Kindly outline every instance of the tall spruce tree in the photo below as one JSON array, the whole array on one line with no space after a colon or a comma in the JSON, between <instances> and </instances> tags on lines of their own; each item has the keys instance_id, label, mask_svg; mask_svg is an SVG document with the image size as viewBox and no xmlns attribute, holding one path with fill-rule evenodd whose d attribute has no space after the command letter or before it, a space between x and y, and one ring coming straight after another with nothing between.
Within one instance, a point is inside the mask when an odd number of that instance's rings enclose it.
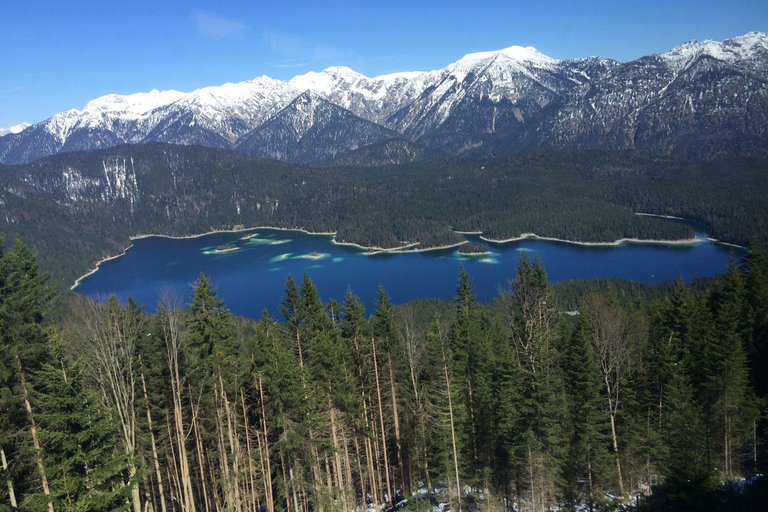
<instances>
[{"instance_id":1,"label":"tall spruce tree","mask_svg":"<svg viewBox=\"0 0 768 512\"><path fill-rule=\"evenodd\" d=\"M712 424L715 435L714 441L720 448L720 472L727 481L741 476L741 447L750 437L753 422L758 416L752 390L749 384L749 373L744 343L748 338L748 328L746 315L744 275L733 260L726 274L716 283L710 296L710 305L714 322L713 331L713 342L714 372L710 375L706 386L713 403L713 413Z\"/></svg>"},{"instance_id":2,"label":"tall spruce tree","mask_svg":"<svg viewBox=\"0 0 768 512\"><path fill-rule=\"evenodd\" d=\"M215 353L217 357L232 356L237 356L238 350L235 344L235 329L230 317L229 310L225 307L223 298L218 297L217 288L213 286L209 278L201 273L197 280L192 285L192 294L190 298L190 318L188 322L190 345L197 350L201 362Z\"/></svg>"},{"instance_id":3,"label":"tall spruce tree","mask_svg":"<svg viewBox=\"0 0 768 512\"><path fill-rule=\"evenodd\" d=\"M9 505L14 501L21 507L22 495L32 488L42 487L43 493L49 495L48 480L40 453L40 443L33 405L39 384L36 375L49 356L46 324L54 296L53 290L47 283L47 275L39 271L35 255L19 239L9 251L3 251L3 242L0 238L0 361L0 383L3 402L0 408L2 433L0 437L0 452ZM47 507L50 512L54 511L49 499Z\"/></svg>"},{"instance_id":4,"label":"tall spruce tree","mask_svg":"<svg viewBox=\"0 0 768 512\"><path fill-rule=\"evenodd\" d=\"M41 439L44 447L42 455L50 485L50 496L39 494L30 500L41 510L50 499L55 511L80 512L124 511L130 508L131 489L138 485L136 480L130 481L128 454L115 451L114 447L119 441L118 424L108 410L103 409L96 394L89 390L86 384L86 365L81 359L72 364L66 363L61 345L56 344L53 351L53 362L45 364L39 373L40 381L45 383L38 399L41 412L38 416Z\"/></svg>"},{"instance_id":5,"label":"tall spruce tree","mask_svg":"<svg viewBox=\"0 0 768 512\"><path fill-rule=\"evenodd\" d=\"M568 461L566 467L566 499L572 510L581 502L585 502L592 511L601 500L603 491L609 481L610 469L612 462L608 447L610 443L610 428L609 419L601 393L603 385L600 371L590 339L590 330L586 316L580 314L578 324L563 352L563 365L566 376L566 388L570 403L568 419L569 444Z\"/></svg>"},{"instance_id":6,"label":"tall spruce tree","mask_svg":"<svg viewBox=\"0 0 768 512\"><path fill-rule=\"evenodd\" d=\"M387 446L394 456L391 463L395 469L391 501L397 492L401 496L409 494L410 483L408 477L405 458L408 448L404 443L404 438L401 427L404 423L406 395L408 387L401 385L407 381L406 372L403 364L405 360L402 339L397 330L394 309L391 304L389 296L383 286L379 284L375 306L375 313L372 319L372 332L375 339L378 352L377 359L379 366L379 376L381 380L383 399L390 414L392 431L392 446Z\"/></svg>"},{"instance_id":7,"label":"tall spruce tree","mask_svg":"<svg viewBox=\"0 0 768 512\"><path fill-rule=\"evenodd\" d=\"M531 263L524 252L520 257L516 278L509 282L509 290L502 298L516 358L519 368L520 398L518 420L513 438L516 478L521 485L518 491L519 498L525 501L529 510L540 510L558 503L561 490L566 441L562 427L566 411L566 405L563 400L563 381L555 342L558 338L554 297L543 266L537 258Z\"/></svg>"}]
</instances>

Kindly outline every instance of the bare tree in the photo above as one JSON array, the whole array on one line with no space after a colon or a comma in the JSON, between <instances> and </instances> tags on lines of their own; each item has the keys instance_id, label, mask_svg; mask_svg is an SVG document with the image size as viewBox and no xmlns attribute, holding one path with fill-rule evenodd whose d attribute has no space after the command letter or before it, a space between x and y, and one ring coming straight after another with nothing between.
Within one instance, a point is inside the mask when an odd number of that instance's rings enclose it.
<instances>
[{"instance_id":1,"label":"bare tree","mask_svg":"<svg viewBox=\"0 0 768 512\"><path fill-rule=\"evenodd\" d=\"M184 419L183 402L184 379L181 368L182 349L186 341L181 325L181 300L170 293L163 293L161 300L161 304L158 309L158 313L163 330L168 368L170 376L170 390L172 398L173 418L173 429L169 429L169 435L177 458L178 468L174 469L179 476L178 488L181 492L178 500L183 510L187 512L195 512L195 502L192 486L188 454L186 446L186 439L189 433Z\"/></svg>"},{"instance_id":2,"label":"bare tree","mask_svg":"<svg viewBox=\"0 0 768 512\"><path fill-rule=\"evenodd\" d=\"M141 315L133 315L122 306L115 297L111 296L106 303L87 300L80 300L75 311L82 325L80 341L83 352L90 364L107 406L113 410L119 420L123 449L129 460L128 471L134 512L141 512L141 502L138 485L134 480L137 473L136 459L137 451L136 379L135 368L137 364L136 342L143 327Z\"/></svg>"},{"instance_id":3,"label":"bare tree","mask_svg":"<svg viewBox=\"0 0 768 512\"><path fill-rule=\"evenodd\" d=\"M584 307L581 313L586 316L592 346L599 364L606 392L611 425L612 438L620 495L625 495L616 429L616 419L621 403L621 382L627 376L630 348L626 334L626 324L623 311L621 307L612 303L602 295L591 293L585 298Z\"/></svg>"}]
</instances>

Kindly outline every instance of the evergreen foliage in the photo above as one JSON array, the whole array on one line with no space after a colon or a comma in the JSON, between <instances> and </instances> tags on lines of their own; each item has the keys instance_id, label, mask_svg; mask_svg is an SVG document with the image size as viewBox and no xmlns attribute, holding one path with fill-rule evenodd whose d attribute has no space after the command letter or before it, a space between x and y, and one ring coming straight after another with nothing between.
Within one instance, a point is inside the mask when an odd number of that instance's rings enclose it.
<instances>
[{"instance_id":1,"label":"evergreen foliage","mask_svg":"<svg viewBox=\"0 0 768 512\"><path fill-rule=\"evenodd\" d=\"M86 367L81 358L69 365L64 359L61 345L56 345L54 349L51 363L45 363L39 374L42 390L39 397L39 407L43 412L38 416L41 440L45 446L43 459L50 486L50 498L41 493L31 497L31 504L42 510L49 500L57 511L86 512L115 511L128 510L131 486L136 486L138 482L127 483L128 475L128 457L115 453L114 447L118 442L117 424L109 413L102 408L97 396L87 386Z\"/></svg>"},{"instance_id":2,"label":"evergreen foliage","mask_svg":"<svg viewBox=\"0 0 768 512\"><path fill-rule=\"evenodd\" d=\"M649 303L620 301L614 294L592 290L583 297L575 322L565 322L542 263L523 254L506 291L490 305L476 304L471 276L461 267L453 303L428 301L394 307L382 285L371 318L351 289L340 303L324 302L311 279L287 280L280 323L265 313L257 323L233 319L209 279L202 274L193 286L186 310L169 298L150 316L133 299L122 305L113 296L102 304L80 298L60 331L49 322L51 294L31 252L20 243L0 255L0 446L3 455L1 507L28 510L257 510L295 512L350 510L368 505L390 506L424 488L428 498L450 503L452 511L502 506L522 510L617 508L639 499L639 510L733 510L765 503L764 477L738 491L732 483L758 472L766 456L763 417L766 395L755 366L764 360L765 252L760 246L710 285L696 288L678 282L672 296Z\"/></svg>"}]
</instances>

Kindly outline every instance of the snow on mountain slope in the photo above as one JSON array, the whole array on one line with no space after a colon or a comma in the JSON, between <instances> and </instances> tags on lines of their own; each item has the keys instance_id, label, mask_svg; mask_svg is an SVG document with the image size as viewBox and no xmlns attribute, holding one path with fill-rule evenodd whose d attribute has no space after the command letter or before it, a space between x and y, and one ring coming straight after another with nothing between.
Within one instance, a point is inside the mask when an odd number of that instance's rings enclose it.
<instances>
[{"instance_id":1,"label":"snow on mountain slope","mask_svg":"<svg viewBox=\"0 0 768 512\"><path fill-rule=\"evenodd\" d=\"M310 90L323 96L334 103L365 119L381 124L385 118L397 109L417 98L427 88L434 84L439 75L439 71L399 73L370 78L345 67L331 67L319 73L312 72L292 78L289 83L301 91Z\"/></svg>"},{"instance_id":2,"label":"snow on mountain slope","mask_svg":"<svg viewBox=\"0 0 768 512\"><path fill-rule=\"evenodd\" d=\"M260 126L242 138L235 149L253 156L303 163L327 161L339 153L356 149L362 146L395 138L397 134L373 122L363 119L349 111L333 103L314 91L307 90Z\"/></svg>"},{"instance_id":3,"label":"snow on mountain slope","mask_svg":"<svg viewBox=\"0 0 768 512\"><path fill-rule=\"evenodd\" d=\"M700 43L694 40L676 47L667 53L656 56L666 63L673 71L678 72L688 66L698 58L705 56L730 64L745 63L749 66L759 59L763 61L768 53L768 35L757 32L751 32L744 35L720 42L707 40Z\"/></svg>"},{"instance_id":4,"label":"snow on mountain slope","mask_svg":"<svg viewBox=\"0 0 768 512\"><path fill-rule=\"evenodd\" d=\"M659 101L675 101L686 108L668 107L677 113L697 111L690 130L702 124L702 114L716 115L718 105L732 113L726 119L733 121L747 108L758 128L768 67L768 34L753 32L722 42L710 41L685 43L664 54L649 56L624 64L600 57L561 61L547 56L532 47L513 46L497 51L470 53L439 71L397 73L370 78L345 67L333 67L282 81L263 76L248 81L203 88L191 92L157 91L127 95L107 95L89 102L82 110L68 110L22 130L0 130L0 163L20 163L58 152L155 141L233 148L308 90L363 120L396 132L405 139L455 153L484 143L484 139L520 132L525 127L528 144L541 140L555 147L571 147L579 133L589 133L589 147L634 147L635 124L656 101L654 119L668 127L675 119L667 119ZM342 131L335 131L333 136L312 138L320 143L351 145L341 141ZM530 130L546 126L547 134L534 136ZM721 117L717 130L727 130L725 117ZM262 130L261 140L274 139ZM666 143L661 139L653 147L664 148ZM546 124L531 128L531 122ZM333 154L332 148L319 154ZM711 80L714 85L700 85Z\"/></svg>"},{"instance_id":5,"label":"snow on mountain slope","mask_svg":"<svg viewBox=\"0 0 768 512\"><path fill-rule=\"evenodd\" d=\"M585 61L561 61L546 56L534 48L514 46L498 51L469 54L438 72L439 80L411 104L403 107L386 121L386 125L414 140L438 132L463 132L492 134L497 132L514 130L545 106L568 90L590 80L589 76L582 71ZM599 62L590 61L593 71L602 65L601 73L610 68L616 62L604 59Z\"/></svg>"},{"instance_id":6,"label":"snow on mountain slope","mask_svg":"<svg viewBox=\"0 0 768 512\"><path fill-rule=\"evenodd\" d=\"M0 136L11 134L17 134L21 132L32 124L28 123L22 123L17 125L12 126L8 129L0 128Z\"/></svg>"},{"instance_id":7,"label":"snow on mountain slope","mask_svg":"<svg viewBox=\"0 0 768 512\"><path fill-rule=\"evenodd\" d=\"M552 149L564 147L575 149L636 149L655 154L673 155L686 158L703 159L740 154L767 155L768 129L765 122L768 107L768 34L751 33L744 36L721 42L710 41L685 43L664 54L644 57L614 68L583 87L574 89L560 99L556 108L548 110L537 126L527 136L527 148Z\"/></svg>"}]
</instances>

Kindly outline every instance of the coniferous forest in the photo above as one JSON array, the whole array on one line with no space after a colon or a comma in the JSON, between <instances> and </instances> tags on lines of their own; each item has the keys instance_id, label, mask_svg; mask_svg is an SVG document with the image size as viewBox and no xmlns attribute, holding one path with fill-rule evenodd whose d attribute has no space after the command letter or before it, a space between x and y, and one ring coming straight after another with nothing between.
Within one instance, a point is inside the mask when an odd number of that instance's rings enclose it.
<instances>
[{"instance_id":1,"label":"coniferous forest","mask_svg":"<svg viewBox=\"0 0 768 512\"><path fill-rule=\"evenodd\" d=\"M165 296L151 316L132 300L123 305L113 297L101 303L78 296L61 307L32 251L20 242L3 244L0 259L0 452L3 467L0 505L4 510L205 512L236 511L327 512L371 506L377 510L397 505L410 510L588 510L758 510L765 504L765 478L742 481L765 470L768 333L768 253L755 242L746 257L703 288L678 284L669 297L651 302L619 300L614 293L582 293L577 315L563 314L542 264L523 255L505 290L489 305L475 302L471 276L461 269L452 306L426 320L427 303L404 308L391 305L383 282L374 311L366 311L353 291L324 303L308 275L287 280L277 319L264 314L258 322L231 316L208 278L201 274L186 297Z\"/></svg>"}]
</instances>

